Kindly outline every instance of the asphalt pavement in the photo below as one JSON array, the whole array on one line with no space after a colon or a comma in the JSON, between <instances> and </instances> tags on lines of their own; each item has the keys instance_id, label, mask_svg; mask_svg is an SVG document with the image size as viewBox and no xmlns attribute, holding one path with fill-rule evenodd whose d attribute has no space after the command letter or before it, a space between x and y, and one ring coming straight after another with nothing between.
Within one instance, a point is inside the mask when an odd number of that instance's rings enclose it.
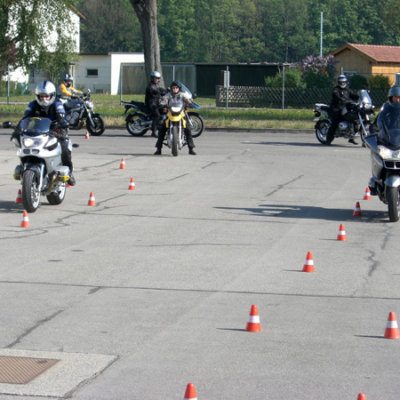
<instances>
[{"instance_id":1,"label":"asphalt pavement","mask_svg":"<svg viewBox=\"0 0 400 400\"><path fill-rule=\"evenodd\" d=\"M68 189L64 203L52 207L43 196L39 210L29 215L30 228L21 228L23 206L15 203L20 184L11 177L18 162L14 145L9 140L10 132L0 128L0 249L0 382L9 367L1 367L2 357L54 360L55 364L25 384L0 383L0 400L45 399L108 400L183 399L188 382L194 384L198 399L339 400L355 399L363 392L368 400L399 400L400 341L383 338L391 310L400 316L399 225L388 221L387 207L375 198L363 200L370 174L369 150L337 138L330 147L320 145L313 134L278 131L206 131L195 140L197 156L190 156L185 147L176 158L164 147L162 156L153 156L155 140L148 135L135 139L123 130L107 130L102 136L85 139L85 131L72 132L71 137L80 147L73 152L77 185ZM262 332L245 332L252 304L257 306ZM309 251L313 255L314 273L302 272ZM337 241L340 223L344 225L347 241ZM362 216L352 216L358 201ZM87 206L92 191L97 205ZM133 177L136 190L127 190ZM126 168L120 169L122 157Z\"/></svg>"}]
</instances>

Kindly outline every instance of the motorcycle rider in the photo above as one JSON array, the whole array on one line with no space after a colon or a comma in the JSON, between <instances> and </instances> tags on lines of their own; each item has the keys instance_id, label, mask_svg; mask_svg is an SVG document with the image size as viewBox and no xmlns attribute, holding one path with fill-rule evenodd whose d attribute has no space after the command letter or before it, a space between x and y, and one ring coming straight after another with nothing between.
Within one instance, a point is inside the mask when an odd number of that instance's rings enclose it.
<instances>
[{"instance_id":1,"label":"motorcycle rider","mask_svg":"<svg viewBox=\"0 0 400 400\"><path fill-rule=\"evenodd\" d=\"M348 88L347 85L348 81L346 75L340 75L337 81L338 85L334 87L332 91L331 112L331 120L332 122L327 134L327 141L329 144L333 141L335 132L339 124L341 117L342 110L349 102L355 101L359 99L359 95L354 91ZM357 143L352 137L348 142L356 145Z\"/></svg>"},{"instance_id":2,"label":"motorcycle rider","mask_svg":"<svg viewBox=\"0 0 400 400\"><path fill-rule=\"evenodd\" d=\"M190 102L192 97L186 93L181 91L182 87L181 83L178 81L173 81L170 86L171 91L166 94L161 101L162 104L167 104L170 99L175 98L180 98L185 99ZM167 128L164 122L163 127L160 127L158 139L155 146L157 149L154 155L161 155L163 143ZM195 147L192 136L191 131L188 126L186 123L186 127L184 131L186 139L189 149L189 155L197 155L193 149Z\"/></svg>"},{"instance_id":3,"label":"motorcycle rider","mask_svg":"<svg viewBox=\"0 0 400 400\"><path fill-rule=\"evenodd\" d=\"M83 94L84 93L72 87L73 78L70 74L66 74L57 91L57 95L62 99L65 100L69 100L74 97L76 97Z\"/></svg>"},{"instance_id":4,"label":"motorcycle rider","mask_svg":"<svg viewBox=\"0 0 400 400\"><path fill-rule=\"evenodd\" d=\"M36 87L35 92L36 100L29 103L24 113L23 119L34 117L39 117L48 118L59 123L60 129L58 135L57 135L62 151L61 157L63 165L68 166L71 172L69 181L67 183L72 186L74 186L76 182L73 173L73 166L71 156L71 152L68 148L68 123L65 119L65 110L63 104L58 100L56 100L56 88L52 82L48 81L42 81ZM21 134L20 122L11 137L11 139Z\"/></svg>"},{"instance_id":5,"label":"motorcycle rider","mask_svg":"<svg viewBox=\"0 0 400 400\"><path fill-rule=\"evenodd\" d=\"M381 129L383 129L383 122L385 122L385 118L390 118L390 112L392 107L399 108L400 106L400 85L395 85L389 90L388 97L388 101L384 103L379 113L370 127L370 133L372 134L380 132ZM370 190L371 195L377 195L378 193L376 188L376 184L372 176L369 182L368 186Z\"/></svg>"},{"instance_id":6,"label":"motorcycle rider","mask_svg":"<svg viewBox=\"0 0 400 400\"><path fill-rule=\"evenodd\" d=\"M159 85L159 82L161 78L161 73L157 71L153 71L151 74L151 79L146 89L145 96L145 105L151 110L153 117L152 128L152 132L151 136L156 137L156 133L158 128L158 121L160 117L160 113L158 108L159 102L162 96L164 96L167 92L167 90Z\"/></svg>"}]
</instances>

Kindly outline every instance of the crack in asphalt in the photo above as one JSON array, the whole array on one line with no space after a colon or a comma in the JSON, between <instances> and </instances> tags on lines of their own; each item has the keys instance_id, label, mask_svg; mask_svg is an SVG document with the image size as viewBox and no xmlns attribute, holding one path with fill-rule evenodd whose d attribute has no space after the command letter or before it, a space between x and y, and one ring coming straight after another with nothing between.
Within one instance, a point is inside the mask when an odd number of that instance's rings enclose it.
<instances>
[{"instance_id":1,"label":"crack in asphalt","mask_svg":"<svg viewBox=\"0 0 400 400\"><path fill-rule=\"evenodd\" d=\"M269 197L276 193L280 190L292 183L302 178L304 176L302 175L299 176L287 182L280 185L274 190L266 195L265 197Z\"/></svg>"}]
</instances>

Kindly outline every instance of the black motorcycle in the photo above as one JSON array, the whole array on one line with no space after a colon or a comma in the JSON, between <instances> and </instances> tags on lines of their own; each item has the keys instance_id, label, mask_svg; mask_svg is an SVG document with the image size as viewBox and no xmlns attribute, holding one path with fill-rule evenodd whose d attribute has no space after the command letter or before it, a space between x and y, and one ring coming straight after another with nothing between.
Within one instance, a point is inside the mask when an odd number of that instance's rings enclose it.
<instances>
[{"instance_id":1,"label":"black motorcycle","mask_svg":"<svg viewBox=\"0 0 400 400\"><path fill-rule=\"evenodd\" d=\"M140 102L132 100L131 102L123 102L125 109L124 115L127 114L126 119L126 128L132 136L143 136L152 127L153 117L150 109L146 106L144 102ZM200 106L192 102L190 104L185 104L185 116L192 133L192 137L195 138L202 134L205 125L204 120L198 112L188 111L188 108L192 107L200 109ZM165 106L159 106L160 113L161 115L165 114ZM182 84L182 90L187 89ZM193 98L197 97L193 94Z\"/></svg>"},{"instance_id":2,"label":"black motorcycle","mask_svg":"<svg viewBox=\"0 0 400 400\"><path fill-rule=\"evenodd\" d=\"M334 138L342 137L349 139L360 136L364 147L365 147L365 137L369 135L370 120L370 116L374 114L374 106L367 90L359 90L360 98L357 103L349 102L342 110L341 120L335 133L334 134ZM326 136L331 125L331 107L325 104L317 103L314 110L314 120L316 123L315 128L316 136L319 142L323 144L329 144Z\"/></svg>"},{"instance_id":3,"label":"black motorcycle","mask_svg":"<svg viewBox=\"0 0 400 400\"><path fill-rule=\"evenodd\" d=\"M69 129L74 130L80 130L86 122L86 127L90 134L94 136L100 136L105 130L105 122L103 118L100 114L94 112L94 104L90 97L90 89L87 94L79 98L74 96L64 104L64 106L66 113L66 119L69 123Z\"/></svg>"}]
</instances>

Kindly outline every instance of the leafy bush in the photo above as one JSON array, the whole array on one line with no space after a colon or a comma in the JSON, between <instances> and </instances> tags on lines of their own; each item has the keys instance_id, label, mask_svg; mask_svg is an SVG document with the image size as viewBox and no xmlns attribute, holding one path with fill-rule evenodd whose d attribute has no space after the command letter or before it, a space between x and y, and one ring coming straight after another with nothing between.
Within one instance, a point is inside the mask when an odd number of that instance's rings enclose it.
<instances>
[{"instance_id":1,"label":"leafy bush","mask_svg":"<svg viewBox=\"0 0 400 400\"><path fill-rule=\"evenodd\" d=\"M376 74L378 75L372 75L369 80L369 85L370 89L384 89L389 90L391 86L389 77L385 76L381 74Z\"/></svg>"},{"instance_id":2,"label":"leafy bush","mask_svg":"<svg viewBox=\"0 0 400 400\"><path fill-rule=\"evenodd\" d=\"M289 70L285 70L285 88L305 88L306 86L304 82L302 82L302 72L295 68ZM265 78L265 87L278 88L282 87L283 72L277 74L273 77L269 77Z\"/></svg>"},{"instance_id":3,"label":"leafy bush","mask_svg":"<svg viewBox=\"0 0 400 400\"><path fill-rule=\"evenodd\" d=\"M336 64L341 61L335 60L333 55L329 55L325 57L319 56L317 57L309 56L302 60L302 78L305 83L307 88L332 88L335 84Z\"/></svg>"},{"instance_id":4,"label":"leafy bush","mask_svg":"<svg viewBox=\"0 0 400 400\"><path fill-rule=\"evenodd\" d=\"M351 76L349 80L349 87L354 90L357 90L364 89L368 88L368 82L367 78L362 75L354 74L356 75Z\"/></svg>"},{"instance_id":5,"label":"leafy bush","mask_svg":"<svg viewBox=\"0 0 400 400\"><path fill-rule=\"evenodd\" d=\"M26 84L10 81L10 90L9 92L10 96L19 96L25 94L28 85ZM7 96L7 81L2 81L1 79L0 84L0 96Z\"/></svg>"}]
</instances>

